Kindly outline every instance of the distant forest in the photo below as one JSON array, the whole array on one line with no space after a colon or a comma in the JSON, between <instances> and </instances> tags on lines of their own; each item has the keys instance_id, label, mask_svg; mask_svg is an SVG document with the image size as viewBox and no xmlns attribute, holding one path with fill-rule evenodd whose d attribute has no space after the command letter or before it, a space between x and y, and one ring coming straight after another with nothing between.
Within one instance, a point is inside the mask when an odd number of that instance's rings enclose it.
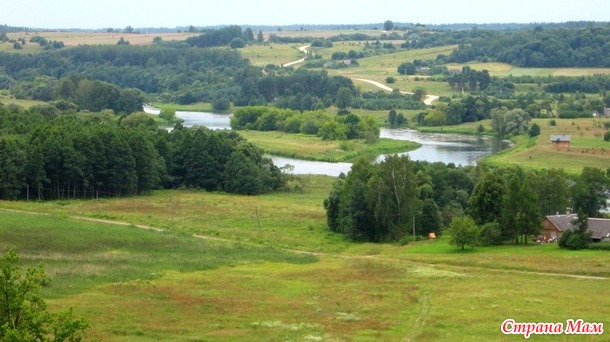
<instances>
[{"instance_id":1,"label":"distant forest","mask_svg":"<svg viewBox=\"0 0 610 342\"><path fill-rule=\"evenodd\" d=\"M448 61L462 63L474 60L485 61L490 60L503 62L523 67L610 67L610 25L603 27L591 27L580 29L572 29L560 28L544 29L541 25L531 30L507 33L481 33L480 37L473 37L468 44L463 44L449 56Z\"/></svg>"}]
</instances>

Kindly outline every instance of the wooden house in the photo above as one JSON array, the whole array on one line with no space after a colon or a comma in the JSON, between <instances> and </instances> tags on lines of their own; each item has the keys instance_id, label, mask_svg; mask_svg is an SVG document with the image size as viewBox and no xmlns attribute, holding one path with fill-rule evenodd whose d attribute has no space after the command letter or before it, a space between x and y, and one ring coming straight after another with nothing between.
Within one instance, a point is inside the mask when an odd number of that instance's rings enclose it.
<instances>
[{"instance_id":1,"label":"wooden house","mask_svg":"<svg viewBox=\"0 0 610 342\"><path fill-rule=\"evenodd\" d=\"M567 230L573 230L578 229L571 223L577 218L577 214L569 214L565 215L552 215L546 216L543 222L542 234L546 241L557 241L563 232ZM591 237L594 242L606 241L610 241L610 219L592 218L588 218L588 224L589 230L591 233Z\"/></svg>"},{"instance_id":2,"label":"wooden house","mask_svg":"<svg viewBox=\"0 0 610 342\"><path fill-rule=\"evenodd\" d=\"M571 138L572 140L571 135L551 135L550 141L551 141L554 147L565 147L570 148Z\"/></svg>"}]
</instances>

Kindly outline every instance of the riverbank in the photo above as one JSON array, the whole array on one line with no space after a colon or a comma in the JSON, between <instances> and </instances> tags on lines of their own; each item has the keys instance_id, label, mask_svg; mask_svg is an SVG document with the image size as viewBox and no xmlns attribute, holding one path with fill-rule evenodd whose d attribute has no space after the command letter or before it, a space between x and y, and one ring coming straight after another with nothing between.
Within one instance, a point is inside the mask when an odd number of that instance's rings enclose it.
<instances>
[{"instance_id":1,"label":"riverbank","mask_svg":"<svg viewBox=\"0 0 610 342\"><path fill-rule=\"evenodd\" d=\"M335 140L333 141L323 140L319 137L310 135L300 134L292 134L275 131L268 132L254 131L237 131L240 135L257 146L261 148L268 154L284 157L315 161L338 162L352 162L361 157L370 158L374 158L382 154L388 154L406 152L419 148L421 144L409 141L404 141L389 139L380 139L374 143L368 143L363 139L340 141Z\"/></svg>"}]
</instances>

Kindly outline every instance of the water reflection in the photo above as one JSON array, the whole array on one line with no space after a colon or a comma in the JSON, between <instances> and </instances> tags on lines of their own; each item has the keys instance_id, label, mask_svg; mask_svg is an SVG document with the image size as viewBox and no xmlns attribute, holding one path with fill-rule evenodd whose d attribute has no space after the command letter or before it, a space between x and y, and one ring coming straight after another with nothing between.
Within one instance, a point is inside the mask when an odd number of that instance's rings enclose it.
<instances>
[{"instance_id":1,"label":"water reflection","mask_svg":"<svg viewBox=\"0 0 610 342\"><path fill-rule=\"evenodd\" d=\"M474 165L479 159L498 152L509 147L507 143L494 138L457 134L424 133L408 129L394 129L382 128L380 137L389 139L414 141L422 144L421 148L401 154L408 154L412 160L435 162L453 163L457 165ZM335 163L311 161L289 158L270 156L276 165L281 167L287 164L294 166L293 174L321 174L333 176L338 176L341 172L345 173L349 172L352 163ZM214 130L223 129L230 129L230 115L199 112L193 112L177 111L176 116L184 120L183 126L188 127L198 125L204 126ZM386 156L382 155L376 157L376 161L384 160Z\"/></svg>"},{"instance_id":2,"label":"water reflection","mask_svg":"<svg viewBox=\"0 0 610 342\"><path fill-rule=\"evenodd\" d=\"M183 125L185 127L198 126L204 126L212 130L231 129L230 124L230 120L231 114L219 114L203 112L199 112L177 111L176 116L181 119L184 120Z\"/></svg>"},{"instance_id":3,"label":"water reflection","mask_svg":"<svg viewBox=\"0 0 610 342\"><path fill-rule=\"evenodd\" d=\"M402 155L408 154L412 160L435 162L453 163L457 165L475 165L478 160L484 157L498 152L508 147L508 143L504 142L492 137L455 134L424 133L408 129L381 129L380 137L398 140L406 140L418 142L423 145L419 149L412 151L399 154ZM375 161L380 161L385 159L386 155L380 155Z\"/></svg>"}]
</instances>

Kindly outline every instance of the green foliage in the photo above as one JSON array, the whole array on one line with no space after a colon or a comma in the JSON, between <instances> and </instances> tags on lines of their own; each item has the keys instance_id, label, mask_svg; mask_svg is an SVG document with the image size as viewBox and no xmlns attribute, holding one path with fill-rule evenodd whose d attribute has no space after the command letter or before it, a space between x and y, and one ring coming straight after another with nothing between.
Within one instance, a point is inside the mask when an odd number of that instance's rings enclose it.
<instances>
[{"instance_id":1,"label":"green foliage","mask_svg":"<svg viewBox=\"0 0 610 342\"><path fill-rule=\"evenodd\" d=\"M467 44L461 45L447 58L447 62L463 63L468 61L491 57L495 60L524 67L610 67L610 61L603 52L604 45L597 42L608 41L610 34L610 29L606 27L595 27L587 25L587 27L563 28L552 28L536 31L532 29L515 32L497 32L493 33L494 38L479 34L478 38L473 39Z\"/></svg>"},{"instance_id":2,"label":"green foliage","mask_svg":"<svg viewBox=\"0 0 610 342\"><path fill-rule=\"evenodd\" d=\"M414 64L410 62L403 62L398 66L397 71L399 74L406 75L414 75L416 72L416 68Z\"/></svg>"},{"instance_id":3,"label":"green foliage","mask_svg":"<svg viewBox=\"0 0 610 342\"><path fill-rule=\"evenodd\" d=\"M394 29L394 23L390 20L386 20L383 25L385 31L390 31Z\"/></svg>"},{"instance_id":4,"label":"green foliage","mask_svg":"<svg viewBox=\"0 0 610 342\"><path fill-rule=\"evenodd\" d=\"M608 178L608 174L599 169L589 167L585 167L578 178L577 178L572 191L573 208L576 212L581 210L589 217L601 217L600 211L604 208L609 197L610 180Z\"/></svg>"},{"instance_id":5,"label":"green foliage","mask_svg":"<svg viewBox=\"0 0 610 342\"><path fill-rule=\"evenodd\" d=\"M322 111L306 111L302 113L292 110L258 106L259 107L248 107L238 108L231 119L231 127L235 130L245 130L243 129L265 131L278 130L289 133L300 133L321 136L324 140L365 139L370 142L376 141L379 136L379 129L376 122L373 118L367 117L361 118L353 114L348 114L344 117L333 117Z\"/></svg>"},{"instance_id":6,"label":"green foliage","mask_svg":"<svg viewBox=\"0 0 610 342\"><path fill-rule=\"evenodd\" d=\"M595 250L610 251L610 242L606 241L604 242L595 243L591 243L588 245L588 249Z\"/></svg>"},{"instance_id":7,"label":"green foliage","mask_svg":"<svg viewBox=\"0 0 610 342\"><path fill-rule=\"evenodd\" d=\"M531 118L528 113L521 109L509 110L505 107L493 109L491 113L492 125L492 129L498 136L502 137L522 134L526 132Z\"/></svg>"},{"instance_id":8,"label":"green foliage","mask_svg":"<svg viewBox=\"0 0 610 342\"><path fill-rule=\"evenodd\" d=\"M502 216L504 194L506 193L506 183L502 176L497 172L492 171L484 176L482 180L478 182L474 188L472 195L468 201L468 214L474 219L477 224L484 224L490 222L492 222Z\"/></svg>"},{"instance_id":9,"label":"green foliage","mask_svg":"<svg viewBox=\"0 0 610 342\"><path fill-rule=\"evenodd\" d=\"M481 228L477 226L474 220L468 216L458 217L453 219L446 231L446 234L449 235L449 243L463 250L467 247L476 247L479 243L479 237L481 233Z\"/></svg>"},{"instance_id":10,"label":"green foliage","mask_svg":"<svg viewBox=\"0 0 610 342\"><path fill-rule=\"evenodd\" d=\"M589 245L591 240L585 235L575 231L569 230L563 232L561 236L558 241L558 246L565 249L576 250L586 249Z\"/></svg>"},{"instance_id":11,"label":"green foliage","mask_svg":"<svg viewBox=\"0 0 610 342\"><path fill-rule=\"evenodd\" d=\"M502 231L498 222L494 221L495 222L488 222L481 226L481 230L480 234L479 241L482 246L493 246L501 244L504 239L502 235Z\"/></svg>"},{"instance_id":12,"label":"green foliage","mask_svg":"<svg viewBox=\"0 0 610 342\"><path fill-rule=\"evenodd\" d=\"M225 46L230 44L232 40L237 38L242 39L242 41L246 39L243 34L240 26L232 25L230 26L224 27L217 30L211 30L205 33L198 36L193 37L189 37L186 41L189 45L202 48L206 47Z\"/></svg>"},{"instance_id":13,"label":"green foliage","mask_svg":"<svg viewBox=\"0 0 610 342\"><path fill-rule=\"evenodd\" d=\"M530 128L528 132L528 135L531 137L535 137L539 135L540 135L540 127L537 123L533 123Z\"/></svg>"},{"instance_id":14,"label":"green foliage","mask_svg":"<svg viewBox=\"0 0 610 342\"><path fill-rule=\"evenodd\" d=\"M350 106L351 104L352 99L352 95L350 89L345 87L342 87L338 89L336 97L336 106L341 109L344 109Z\"/></svg>"},{"instance_id":15,"label":"green foliage","mask_svg":"<svg viewBox=\"0 0 610 342\"><path fill-rule=\"evenodd\" d=\"M237 181L234 175L223 177L229 157L244 140L233 132L217 132L202 128L185 128L177 126L171 133L158 129L154 120L148 114L138 113L126 116L114 122L112 114L67 115L49 118L38 112L14 113L0 110L0 122L5 122L1 129L0 150L0 199L11 199L35 197L39 200L67 198L91 198L110 196L138 195L158 188L189 187L202 188L210 191L224 189L225 181ZM253 187L263 193L281 188L281 177L278 169L262 157L262 151L253 148L246 156L251 163L246 163L262 185ZM229 192L240 187L229 187Z\"/></svg>"},{"instance_id":16,"label":"green foliage","mask_svg":"<svg viewBox=\"0 0 610 342\"><path fill-rule=\"evenodd\" d=\"M451 87L462 91L465 90L473 91L477 90L485 90L489 87L492 82L492 80L488 70L477 71L472 69L468 66L464 66L460 73L456 73L448 78L448 82Z\"/></svg>"},{"instance_id":17,"label":"green foliage","mask_svg":"<svg viewBox=\"0 0 610 342\"><path fill-rule=\"evenodd\" d=\"M604 134L603 139L604 137L604 141L610 141L610 131L606 131Z\"/></svg>"},{"instance_id":18,"label":"green foliage","mask_svg":"<svg viewBox=\"0 0 610 342\"><path fill-rule=\"evenodd\" d=\"M84 319L74 319L72 309L59 313L48 313L45 301L39 294L41 287L47 285L49 281L44 272L44 267L41 263L38 267L29 268L23 276L21 268L17 266L19 259L14 248L10 249L0 261L0 340L8 341L81 341L84 330L90 326Z\"/></svg>"},{"instance_id":19,"label":"green foliage","mask_svg":"<svg viewBox=\"0 0 610 342\"><path fill-rule=\"evenodd\" d=\"M230 47L233 49L244 48L246 44L246 42L241 38L233 38L230 43Z\"/></svg>"}]
</instances>

